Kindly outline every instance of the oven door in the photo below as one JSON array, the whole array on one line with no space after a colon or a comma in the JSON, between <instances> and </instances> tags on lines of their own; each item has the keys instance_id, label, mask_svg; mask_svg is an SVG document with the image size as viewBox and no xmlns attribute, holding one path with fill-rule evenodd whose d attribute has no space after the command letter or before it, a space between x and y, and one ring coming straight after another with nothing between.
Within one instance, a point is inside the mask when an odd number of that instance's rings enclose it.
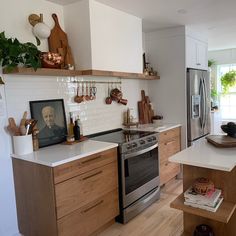
<instances>
[{"instance_id":1,"label":"oven door","mask_svg":"<svg viewBox=\"0 0 236 236\"><path fill-rule=\"evenodd\" d=\"M153 189L159 186L159 167L158 148L158 144L154 144L154 145L145 149L137 151L138 152L127 154L123 154L121 157L122 162L121 164L122 186L123 208L127 207L129 205L137 200Z\"/></svg>"}]
</instances>

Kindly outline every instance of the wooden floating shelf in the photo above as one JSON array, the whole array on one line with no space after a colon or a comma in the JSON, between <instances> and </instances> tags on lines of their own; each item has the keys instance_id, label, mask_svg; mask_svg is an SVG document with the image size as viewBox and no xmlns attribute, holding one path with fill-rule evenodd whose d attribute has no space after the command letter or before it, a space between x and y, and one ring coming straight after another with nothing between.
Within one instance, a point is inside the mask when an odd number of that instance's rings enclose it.
<instances>
[{"instance_id":1,"label":"wooden floating shelf","mask_svg":"<svg viewBox=\"0 0 236 236\"><path fill-rule=\"evenodd\" d=\"M197 208L192 207L190 206L184 205L184 195L183 193L177 197L170 205L173 208L181 210L184 212L199 216L206 218L224 223L228 223L231 217L235 210L236 206L236 204L228 202L223 200L223 201L216 212L212 212L205 210Z\"/></svg>"},{"instance_id":2,"label":"wooden floating shelf","mask_svg":"<svg viewBox=\"0 0 236 236\"><path fill-rule=\"evenodd\" d=\"M111 71L91 70L72 70L58 69L38 68L36 71L32 68L21 68L19 67L10 72L8 72L5 68L3 71L4 74L11 74L24 75L45 76L67 76L71 77L80 76L93 76L114 77L118 77L126 79L133 79L152 80L156 80L161 78L158 76L145 76L144 74L138 73L115 72Z\"/></svg>"}]
</instances>

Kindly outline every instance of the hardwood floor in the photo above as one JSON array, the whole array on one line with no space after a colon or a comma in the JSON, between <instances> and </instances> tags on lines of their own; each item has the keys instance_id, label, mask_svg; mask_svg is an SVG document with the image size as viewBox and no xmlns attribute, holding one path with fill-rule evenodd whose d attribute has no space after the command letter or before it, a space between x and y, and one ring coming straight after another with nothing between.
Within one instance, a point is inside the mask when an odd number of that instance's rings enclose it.
<instances>
[{"instance_id":1,"label":"hardwood floor","mask_svg":"<svg viewBox=\"0 0 236 236\"><path fill-rule=\"evenodd\" d=\"M125 225L117 223L114 224L98 235L101 236L162 236L181 236L183 229L183 215L182 211L177 210L170 208L169 204L173 200L182 192L182 180L172 180L164 186L161 190L161 196L160 200L153 204L148 208L132 220Z\"/></svg>"}]
</instances>

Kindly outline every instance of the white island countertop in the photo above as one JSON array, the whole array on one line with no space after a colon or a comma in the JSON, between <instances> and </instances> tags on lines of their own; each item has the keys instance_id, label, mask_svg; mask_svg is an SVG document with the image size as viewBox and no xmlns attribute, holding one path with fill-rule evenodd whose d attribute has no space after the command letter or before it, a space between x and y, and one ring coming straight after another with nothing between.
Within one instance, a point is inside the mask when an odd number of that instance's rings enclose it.
<instances>
[{"instance_id":1,"label":"white island countertop","mask_svg":"<svg viewBox=\"0 0 236 236\"><path fill-rule=\"evenodd\" d=\"M229 171L230 172L236 165L236 148L218 148L207 142L206 138L202 138L192 146L176 154L169 158L169 161L178 163L188 165L207 168L212 169L225 171Z\"/></svg>"},{"instance_id":2,"label":"white island countertop","mask_svg":"<svg viewBox=\"0 0 236 236\"><path fill-rule=\"evenodd\" d=\"M20 156L19 155L11 154L12 157L15 158L40 164L45 165L50 167L54 167L72 161L91 155L100 152L108 150L114 148L118 146L118 144L114 143L103 142L90 140L88 140L76 144L70 145L60 144L42 148L29 154Z\"/></svg>"}]
</instances>

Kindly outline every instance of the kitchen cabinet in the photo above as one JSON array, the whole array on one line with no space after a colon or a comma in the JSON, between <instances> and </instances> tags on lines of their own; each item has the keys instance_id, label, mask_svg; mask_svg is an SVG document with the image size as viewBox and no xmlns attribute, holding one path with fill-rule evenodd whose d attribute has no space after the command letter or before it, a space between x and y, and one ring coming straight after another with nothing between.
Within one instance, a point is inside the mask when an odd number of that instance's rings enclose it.
<instances>
[{"instance_id":1,"label":"kitchen cabinet","mask_svg":"<svg viewBox=\"0 0 236 236\"><path fill-rule=\"evenodd\" d=\"M53 167L46 166L28 161L13 158L13 164L15 188L19 231L25 236L33 236L37 235L50 236L82 236L90 235L98 231L105 226L113 222L115 217L119 214L118 197L117 148L113 148L106 151L101 152L73 161Z\"/></svg>"},{"instance_id":2,"label":"kitchen cabinet","mask_svg":"<svg viewBox=\"0 0 236 236\"><path fill-rule=\"evenodd\" d=\"M188 36L186 36L186 64L187 68L201 69L208 70L208 56L207 58L208 47L207 43L204 42L193 38Z\"/></svg>"},{"instance_id":3,"label":"kitchen cabinet","mask_svg":"<svg viewBox=\"0 0 236 236\"><path fill-rule=\"evenodd\" d=\"M180 127L176 127L178 128L171 129L160 133L159 136L159 148L160 168L160 181L161 185L165 184L166 183L171 179L178 175L180 171L180 165L176 163L170 162L169 163L168 158L181 150L180 139Z\"/></svg>"}]
</instances>

